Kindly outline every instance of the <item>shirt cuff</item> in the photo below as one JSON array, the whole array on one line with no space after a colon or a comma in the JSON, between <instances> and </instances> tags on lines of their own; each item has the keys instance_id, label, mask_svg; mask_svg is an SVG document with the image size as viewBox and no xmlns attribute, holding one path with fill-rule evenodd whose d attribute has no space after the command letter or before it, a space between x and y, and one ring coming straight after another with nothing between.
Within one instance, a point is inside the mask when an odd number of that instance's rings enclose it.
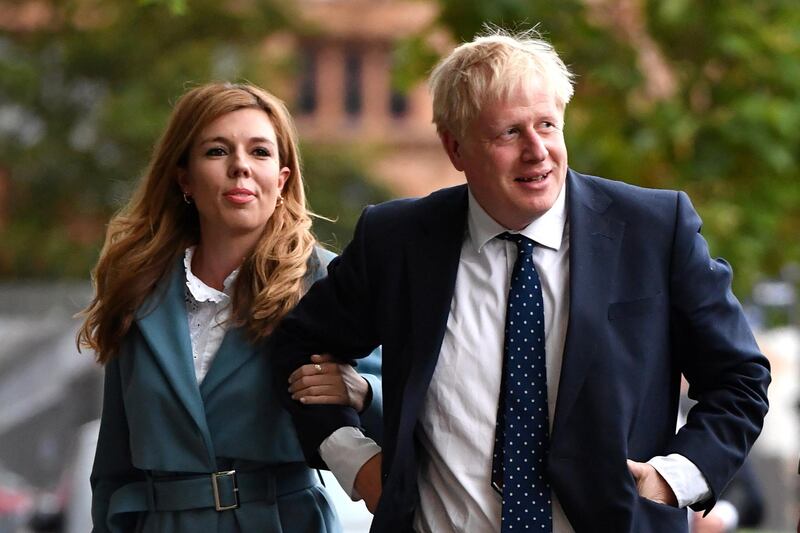
<instances>
[{"instance_id":1,"label":"shirt cuff","mask_svg":"<svg viewBox=\"0 0 800 533\"><path fill-rule=\"evenodd\" d=\"M344 491L354 502L361 499L354 487L355 479L362 466L370 459L381 452L381 447L373 440L365 436L358 428L347 426L338 429L323 441L319 448L319 454L337 480Z\"/></svg>"},{"instance_id":2,"label":"shirt cuff","mask_svg":"<svg viewBox=\"0 0 800 533\"><path fill-rule=\"evenodd\" d=\"M687 458L679 454L671 454L667 456L657 456L646 462L654 467L669 485L676 497L679 509L703 501L712 495L708 484L700 470Z\"/></svg>"}]
</instances>

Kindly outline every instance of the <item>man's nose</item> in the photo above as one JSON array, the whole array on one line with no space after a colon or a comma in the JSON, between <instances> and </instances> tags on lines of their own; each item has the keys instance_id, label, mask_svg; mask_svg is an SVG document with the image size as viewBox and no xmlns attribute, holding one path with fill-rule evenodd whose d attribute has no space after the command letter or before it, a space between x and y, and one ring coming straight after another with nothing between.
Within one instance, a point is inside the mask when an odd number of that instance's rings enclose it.
<instances>
[{"instance_id":1,"label":"man's nose","mask_svg":"<svg viewBox=\"0 0 800 533\"><path fill-rule=\"evenodd\" d=\"M548 155L548 149L543 139L535 130L531 129L523 136L524 142L522 156L525 161L533 161L535 162L544 160Z\"/></svg>"}]
</instances>

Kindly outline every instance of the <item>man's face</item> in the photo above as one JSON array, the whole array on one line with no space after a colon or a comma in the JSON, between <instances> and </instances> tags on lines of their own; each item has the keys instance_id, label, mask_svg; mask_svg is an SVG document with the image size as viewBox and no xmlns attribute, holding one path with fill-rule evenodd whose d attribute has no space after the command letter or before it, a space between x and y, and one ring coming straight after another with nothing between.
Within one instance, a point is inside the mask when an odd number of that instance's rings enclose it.
<instances>
[{"instance_id":1,"label":"man's face","mask_svg":"<svg viewBox=\"0 0 800 533\"><path fill-rule=\"evenodd\" d=\"M564 184L568 167L567 152L563 137L564 109L558 104L552 91L545 86L522 83L505 100L486 102L481 111L468 127L462 139L457 139L449 132L442 133L442 141L455 168L464 172L471 191L482 208L494 219L506 228L514 230L522 229L552 207Z\"/></svg>"}]
</instances>

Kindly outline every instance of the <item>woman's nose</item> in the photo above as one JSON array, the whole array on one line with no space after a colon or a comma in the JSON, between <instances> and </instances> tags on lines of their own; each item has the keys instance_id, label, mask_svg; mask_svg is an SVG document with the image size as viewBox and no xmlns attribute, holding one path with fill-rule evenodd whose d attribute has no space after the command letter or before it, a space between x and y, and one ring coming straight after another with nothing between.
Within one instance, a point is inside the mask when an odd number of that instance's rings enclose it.
<instances>
[{"instance_id":1,"label":"woman's nose","mask_svg":"<svg viewBox=\"0 0 800 533\"><path fill-rule=\"evenodd\" d=\"M230 160L229 171L229 177L235 178L244 177L250 177L251 173L250 165L245 153L240 150L236 150Z\"/></svg>"}]
</instances>

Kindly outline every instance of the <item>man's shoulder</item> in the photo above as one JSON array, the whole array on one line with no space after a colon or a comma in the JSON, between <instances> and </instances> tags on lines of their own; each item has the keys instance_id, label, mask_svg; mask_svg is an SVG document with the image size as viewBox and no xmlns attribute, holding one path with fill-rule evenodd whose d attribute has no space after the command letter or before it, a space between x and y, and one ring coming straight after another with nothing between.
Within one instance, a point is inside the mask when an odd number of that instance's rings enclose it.
<instances>
[{"instance_id":1,"label":"man's shoulder","mask_svg":"<svg viewBox=\"0 0 800 533\"><path fill-rule=\"evenodd\" d=\"M599 205L606 204L612 211L638 214L647 217L659 212L667 212L674 213L678 199L679 192L675 190L651 188L632 184L624 181L605 178L571 171L573 188L580 190L580 195L584 198L590 198Z\"/></svg>"},{"instance_id":2,"label":"man's shoulder","mask_svg":"<svg viewBox=\"0 0 800 533\"><path fill-rule=\"evenodd\" d=\"M576 183L581 183L585 186L597 189L609 195L614 199L627 199L638 200L675 198L678 191L675 190L646 187L629 183L621 180L613 179L571 171L575 179Z\"/></svg>"}]
</instances>

